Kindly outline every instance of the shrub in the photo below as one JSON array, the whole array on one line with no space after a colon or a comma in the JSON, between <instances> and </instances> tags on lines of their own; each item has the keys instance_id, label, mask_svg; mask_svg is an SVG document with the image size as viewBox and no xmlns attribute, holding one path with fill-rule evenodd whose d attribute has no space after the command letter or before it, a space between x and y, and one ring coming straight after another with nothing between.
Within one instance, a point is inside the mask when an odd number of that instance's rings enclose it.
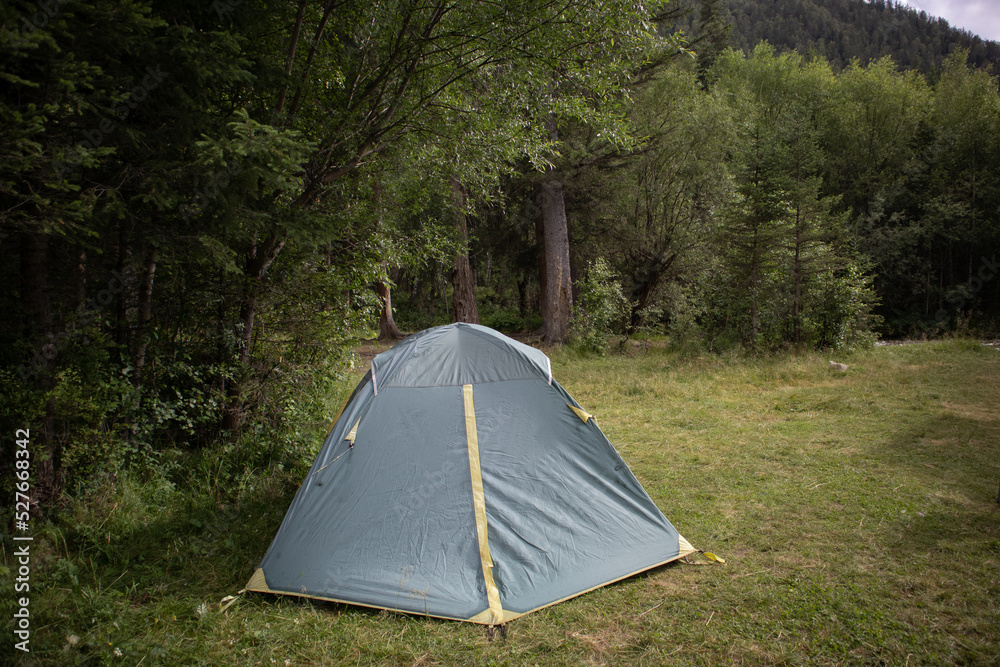
<instances>
[{"instance_id":1,"label":"shrub","mask_svg":"<svg viewBox=\"0 0 1000 667\"><path fill-rule=\"evenodd\" d=\"M621 285L608 263L602 258L589 262L584 278L576 283L579 293L579 301L574 315L572 341L582 349L602 354L607 351L609 338L622 323L629 313L629 303L623 293Z\"/></svg>"}]
</instances>

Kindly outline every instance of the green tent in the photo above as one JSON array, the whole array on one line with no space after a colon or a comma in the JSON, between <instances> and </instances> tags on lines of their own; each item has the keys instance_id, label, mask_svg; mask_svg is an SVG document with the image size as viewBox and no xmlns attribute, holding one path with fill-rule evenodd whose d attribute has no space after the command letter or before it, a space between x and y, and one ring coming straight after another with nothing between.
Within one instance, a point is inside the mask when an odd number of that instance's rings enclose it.
<instances>
[{"instance_id":1,"label":"green tent","mask_svg":"<svg viewBox=\"0 0 1000 667\"><path fill-rule=\"evenodd\" d=\"M374 358L371 369L342 408L247 590L293 595L495 625L684 556L694 551L654 504L592 418L555 380L546 354L480 325L454 324L421 331Z\"/></svg>"}]
</instances>

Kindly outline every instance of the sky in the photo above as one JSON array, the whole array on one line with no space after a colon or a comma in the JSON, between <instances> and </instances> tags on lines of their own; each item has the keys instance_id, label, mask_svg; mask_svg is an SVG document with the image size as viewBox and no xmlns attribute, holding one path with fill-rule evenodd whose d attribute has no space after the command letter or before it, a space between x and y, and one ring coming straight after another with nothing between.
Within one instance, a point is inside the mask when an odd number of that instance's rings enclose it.
<instances>
[{"instance_id":1,"label":"sky","mask_svg":"<svg viewBox=\"0 0 1000 667\"><path fill-rule=\"evenodd\" d=\"M922 10L930 15L944 18L952 27L961 28L978 35L985 39L1000 41L1000 0L903 0L906 4L918 10Z\"/></svg>"}]
</instances>

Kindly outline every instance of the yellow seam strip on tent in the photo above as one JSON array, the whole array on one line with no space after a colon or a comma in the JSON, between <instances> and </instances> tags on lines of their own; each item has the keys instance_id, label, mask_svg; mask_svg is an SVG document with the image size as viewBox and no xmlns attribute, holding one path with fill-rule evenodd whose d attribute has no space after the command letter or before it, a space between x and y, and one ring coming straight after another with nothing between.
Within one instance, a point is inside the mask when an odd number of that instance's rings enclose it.
<instances>
[{"instance_id":1,"label":"yellow seam strip on tent","mask_svg":"<svg viewBox=\"0 0 1000 667\"><path fill-rule=\"evenodd\" d=\"M504 623L504 615L498 591L492 575L493 562L489 552L485 500L481 471L477 429L472 384L463 385L464 407L475 516L480 555L492 624Z\"/></svg>"},{"instance_id":2,"label":"yellow seam strip on tent","mask_svg":"<svg viewBox=\"0 0 1000 667\"><path fill-rule=\"evenodd\" d=\"M496 623L492 621L493 615L491 609L487 609L465 620L467 622L489 625L496 625ZM503 623L505 623L515 619L523 615L522 613L510 611L511 610L503 610Z\"/></svg>"},{"instance_id":3,"label":"yellow seam strip on tent","mask_svg":"<svg viewBox=\"0 0 1000 667\"><path fill-rule=\"evenodd\" d=\"M360 417L355 424L350 432L345 436L344 440L350 441L353 447L354 442L355 442L360 422Z\"/></svg>"},{"instance_id":4,"label":"yellow seam strip on tent","mask_svg":"<svg viewBox=\"0 0 1000 667\"><path fill-rule=\"evenodd\" d=\"M581 408L579 408L567 403L567 406L585 423L590 419L594 417L591 414Z\"/></svg>"}]
</instances>

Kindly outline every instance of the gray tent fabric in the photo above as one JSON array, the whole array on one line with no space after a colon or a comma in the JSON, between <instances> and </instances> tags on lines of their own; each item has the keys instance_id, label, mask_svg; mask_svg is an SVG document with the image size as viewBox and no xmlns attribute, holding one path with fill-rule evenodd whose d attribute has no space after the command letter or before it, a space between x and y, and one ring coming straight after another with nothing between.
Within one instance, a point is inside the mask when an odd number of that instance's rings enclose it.
<instances>
[{"instance_id":1,"label":"gray tent fabric","mask_svg":"<svg viewBox=\"0 0 1000 667\"><path fill-rule=\"evenodd\" d=\"M246 590L294 595L494 625L682 557L695 551L657 508L589 414L553 379L547 355L483 326L461 323L424 330L378 356L340 413Z\"/></svg>"}]
</instances>

